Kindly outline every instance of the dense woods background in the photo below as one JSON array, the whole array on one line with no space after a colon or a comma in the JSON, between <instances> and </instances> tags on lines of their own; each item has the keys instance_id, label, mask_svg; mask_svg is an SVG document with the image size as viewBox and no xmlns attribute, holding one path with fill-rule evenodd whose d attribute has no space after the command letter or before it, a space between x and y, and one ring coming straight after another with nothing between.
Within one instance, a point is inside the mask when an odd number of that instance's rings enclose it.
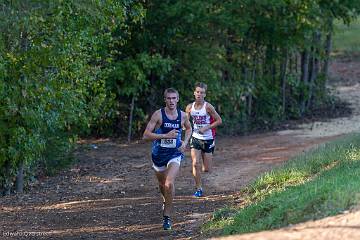
<instances>
[{"instance_id":1,"label":"dense woods background","mask_svg":"<svg viewBox=\"0 0 360 240\"><path fill-rule=\"evenodd\" d=\"M124 0L65 0L43 1L0 0L0 193L21 192L40 172L50 174L70 162L69 155L78 137L94 136L135 137L141 133L150 114L163 105L162 93L165 88L172 86L180 91L180 107L193 100L193 84L198 81L206 82L209 87L207 98L217 108L224 121L223 133L243 133L259 127L268 128L284 120L301 118L321 104L331 104L332 99L325 88L335 19L349 23L359 15L360 5L358 0L327 1L323 0L230 0L224 1L144 0L140 1Z\"/></svg>"}]
</instances>

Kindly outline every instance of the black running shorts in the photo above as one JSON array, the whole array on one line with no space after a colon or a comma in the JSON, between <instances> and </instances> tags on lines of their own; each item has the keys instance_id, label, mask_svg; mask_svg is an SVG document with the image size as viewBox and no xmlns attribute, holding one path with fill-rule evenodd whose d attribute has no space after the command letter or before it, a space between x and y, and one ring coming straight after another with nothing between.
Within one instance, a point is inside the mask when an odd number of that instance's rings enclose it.
<instances>
[{"instance_id":1,"label":"black running shorts","mask_svg":"<svg viewBox=\"0 0 360 240\"><path fill-rule=\"evenodd\" d=\"M203 151L201 152L210 153L214 153L215 145L215 140L213 139L207 140L203 140L192 137L191 136L190 143L190 148L194 148L195 149Z\"/></svg>"}]
</instances>

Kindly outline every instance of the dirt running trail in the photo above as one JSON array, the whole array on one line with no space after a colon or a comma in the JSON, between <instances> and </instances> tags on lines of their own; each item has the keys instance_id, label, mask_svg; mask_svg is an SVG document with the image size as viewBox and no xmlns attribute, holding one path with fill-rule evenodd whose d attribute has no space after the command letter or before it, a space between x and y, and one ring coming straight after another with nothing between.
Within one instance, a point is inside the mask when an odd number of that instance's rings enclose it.
<instances>
[{"instance_id":1,"label":"dirt running trail","mask_svg":"<svg viewBox=\"0 0 360 240\"><path fill-rule=\"evenodd\" d=\"M336 119L327 122L301 126L299 130L284 131L241 137L218 137L213 173L203 175L206 198L193 199L193 182L189 152L187 152L176 183L175 212L173 218L174 226L172 231L163 231L161 227L161 202L154 175L150 165L150 143L121 144L104 139L83 141L76 155L78 162L70 169L62 172L56 176L43 179L34 185L31 192L21 195L14 195L0 198L0 239L164 239L197 239L202 238L199 231L199 226L214 210L236 201L234 194L259 175L277 166L297 154L349 131L359 131L359 106L360 100L358 94L360 87L359 83L347 81L337 86L340 96L346 96L354 108L354 115L348 118ZM333 76L355 74L359 80L359 72L348 72L360 70L360 62L350 67L343 62L337 62L332 65ZM97 148L90 147L89 143L95 143ZM311 239L324 239L314 237Z\"/></svg>"}]
</instances>

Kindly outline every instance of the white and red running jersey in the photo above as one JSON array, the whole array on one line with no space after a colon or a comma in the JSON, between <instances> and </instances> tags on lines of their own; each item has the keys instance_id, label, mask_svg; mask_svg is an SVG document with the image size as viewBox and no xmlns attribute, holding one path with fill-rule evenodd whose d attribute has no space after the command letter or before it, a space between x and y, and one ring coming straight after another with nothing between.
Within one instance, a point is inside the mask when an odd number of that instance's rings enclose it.
<instances>
[{"instance_id":1,"label":"white and red running jersey","mask_svg":"<svg viewBox=\"0 0 360 240\"><path fill-rule=\"evenodd\" d=\"M192 136L198 139L205 140L215 139L215 129L209 129L203 134L199 133L198 130L203 127L212 124L215 120L208 114L206 110L206 106L207 102L204 102L204 103L201 109L195 109L195 102L194 102L191 107L190 114L192 118L193 126L193 131Z\"/></svg>"}]
</instances>

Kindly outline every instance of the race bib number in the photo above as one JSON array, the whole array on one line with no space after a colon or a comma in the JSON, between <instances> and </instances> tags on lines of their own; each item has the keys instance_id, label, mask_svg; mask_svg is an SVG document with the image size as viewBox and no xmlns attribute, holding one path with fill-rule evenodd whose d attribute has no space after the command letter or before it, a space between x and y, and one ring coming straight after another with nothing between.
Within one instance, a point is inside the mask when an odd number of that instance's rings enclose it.
<instances>
[{"instance_id":1,"label":"race bib number","mask_svg":"<svg viewBox=\"0 0 360 240\"><path fill-rule=\"evenodd\" d=\"M203 134L199 132L199 128L200 129L204 126L202 125L198 125L196 129L194 129L194 133L195 132L199 134Z\"/></svg>"},{"instance_id":2,"label":"race bib number","mask_svg":"<svg viewBox=\"0 0 360 240\"><path fill-rule=\"evenodd\" d=\"M176 139L161 139L161 141L160 146L166 148L176 148Z\"/></svg>"},{"instance_id":3,"label":"race bib number","mask_svg":"<svg viewBox=\"0 0 360 240\"><path fill-rule=\"evenodd\" d=\"M197 129L199 129L203 127L203 125L198 124L197 127Z\"/></svg>"}]
</instances>

